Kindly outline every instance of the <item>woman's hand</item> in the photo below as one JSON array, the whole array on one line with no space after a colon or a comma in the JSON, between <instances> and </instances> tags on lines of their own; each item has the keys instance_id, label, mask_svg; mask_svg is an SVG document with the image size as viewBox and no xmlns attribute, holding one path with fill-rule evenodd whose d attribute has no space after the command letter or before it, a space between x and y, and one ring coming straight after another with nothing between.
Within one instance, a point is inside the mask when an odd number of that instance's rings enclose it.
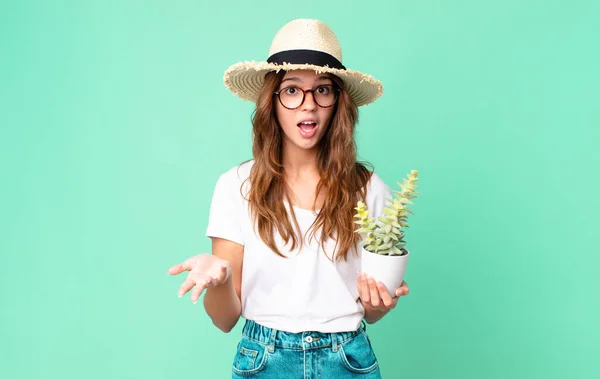
<instances>
[{"instance_id":1,"label":"woman's hand","mask_svg":"<svg viewBox=\"0 0 600 379\"><path fill-rule=\"evenodd\" d=\"M204 290L209 287L215 287L225 283L231 276L232 270L231 265L228 261L211 254L199 254L171 267L168 271L169 274L176 275L184 271L189 271L188 276L180 287L177 295L181 297L193 288L190 298L194 304L195 304Z\"/></svg>"},{"instance_id":2,"label":"woman's hand","mask_svg":"<svg viewBox=\"0 0 600 379\"><path fill-rule=\"evenodd\" d=\"M385 286L382 282L377 282L372 278L363 273L358 273L357 280L357 284L361 301L365 310L365 318L369 323L373 323L381 318L397 305L399 297L408 295L409 291L407 283L403 281L400 287L395 290L395 296L393 299L388 292Z\"/></svg>"}]
</instances>

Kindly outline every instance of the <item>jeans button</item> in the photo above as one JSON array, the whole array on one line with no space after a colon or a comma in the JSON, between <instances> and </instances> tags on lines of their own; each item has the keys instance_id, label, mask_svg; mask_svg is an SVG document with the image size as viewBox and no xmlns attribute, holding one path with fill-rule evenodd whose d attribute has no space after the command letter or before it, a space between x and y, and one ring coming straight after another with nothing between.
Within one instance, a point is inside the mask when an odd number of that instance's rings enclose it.
<instances>
[{"instance_id":1,"label":"jeans button","mask_svg":"<svg viewBox=\"0 0 600 379\"><path fill-rule=\"evenodd\" d=\"M313 338L311 336L307 336L305 340L307 343L311 343L313 342Z\"/></svg>"}]
</instances>

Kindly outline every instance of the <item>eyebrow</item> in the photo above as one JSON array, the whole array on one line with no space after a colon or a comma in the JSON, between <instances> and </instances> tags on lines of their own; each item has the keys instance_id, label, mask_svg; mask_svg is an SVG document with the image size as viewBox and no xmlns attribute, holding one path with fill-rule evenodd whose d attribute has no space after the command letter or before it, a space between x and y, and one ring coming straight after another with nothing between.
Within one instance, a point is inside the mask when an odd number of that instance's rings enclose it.
<instances>
[{"instance_id":1,"label":"eyebrow","mask_svg":"<svg viewBox=\"0 0 600 379\"><path fill-rule=\"evenodd\" d=\"M303 82L300 78L296 77L290 77L283 79L281 83L288 81L296 81ZM316 81L326 80L330 80L332 79L326 76L321 76L317 78Z\"/></svg>"}]
</instances>

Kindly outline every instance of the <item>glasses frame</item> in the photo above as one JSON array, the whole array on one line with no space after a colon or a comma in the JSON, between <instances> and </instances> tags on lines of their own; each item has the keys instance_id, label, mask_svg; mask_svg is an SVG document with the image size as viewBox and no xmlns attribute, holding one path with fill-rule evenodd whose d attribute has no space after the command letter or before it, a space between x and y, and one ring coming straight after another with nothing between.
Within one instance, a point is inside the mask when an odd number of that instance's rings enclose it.
<instances>
[{"instance_id":1,"label":"glasses frame","mask_svg":"<svg viewBox=\"0 0 600 379\"><path fill-rule=\"evenodd\" d=\"M334 84L321 84L309 89L305 90L295 85L290 85L272 93L275 97L276 95L281 105L285 108L289 110L293 110L297 109L302 106L306 98L306 93L312 93L313 100L319 107L324 108L329 108L336 104L339 97L339 93L342 92L340 88ZM280 95L281 92L288 89L293 87L303 92L302 99L299 105L293 108L290 108L283 104ZM332 104L328 106L323 106L318 103L313 92L320 87L331 87L335 94L335 98Z\"/></svg>"}]
</instances>

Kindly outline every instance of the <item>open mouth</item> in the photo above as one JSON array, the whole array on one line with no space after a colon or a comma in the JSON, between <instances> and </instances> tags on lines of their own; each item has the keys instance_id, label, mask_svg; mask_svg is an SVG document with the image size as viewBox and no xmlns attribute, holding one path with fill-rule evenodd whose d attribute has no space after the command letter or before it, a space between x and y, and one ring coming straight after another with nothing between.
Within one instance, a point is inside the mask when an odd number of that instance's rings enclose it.
<instances>
[{"instance_id":1,"label":"open mouth","mask_svg":"<svg viewBox=\"0 0 600 379\"><path fill-rule=\"evenodd\" d=\"M299 128L301 136L304 138L310 138L314 136L316 132L317 128L317 122L313 121L304 121L297 124Z\"/></svg>"},{"instance_id":2,"label":"open mouth","mask_svg":"<svg viewBox=\"0 0 600 379\"><path fill-rule=\"evenodd\" d=\"M316 122L310 121L304 121L297 124L303 131L308 132L316 128L317 124Z\"/></svg>"}]
</instances>

